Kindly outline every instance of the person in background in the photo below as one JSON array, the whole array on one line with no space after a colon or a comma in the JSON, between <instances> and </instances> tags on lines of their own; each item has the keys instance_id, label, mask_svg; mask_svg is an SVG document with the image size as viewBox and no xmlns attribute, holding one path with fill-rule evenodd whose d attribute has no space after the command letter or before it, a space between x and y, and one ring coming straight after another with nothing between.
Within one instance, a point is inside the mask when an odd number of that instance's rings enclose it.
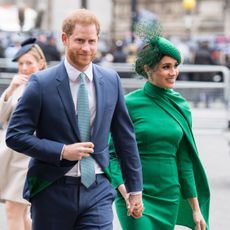
<instances>
[{"instance_id":1,"label":"person in background","mask_svg":"<svg viewBox=\"0 0 230 230\"><path fill-rule=\"evenodd\" d=\"M3 45L1 39L0 41L0 58L5 58L5 49Z\"/></svg>"},{"instance_id":2,"label":"person in background","mask_svg":"<svg viewBox=\"0 0 230 230\"><path fill-rule=\"evenodd\" d=\"M208 44L208 41L203 41L199 43L199 46L195 52L194 57L194 64L201 65L214 65L216 64L213 59L211 53L211 51ZM198 73L194 74L193 79L193 80L198 81L209 81L213 78L212 73L206 72L204 73Z\"/></svg>"},{"instance_id":3,"label":"person in background","mask_svg":"<svg viewBox=\"0 0 230 230\"><path fill-rule=\"evenodd\" d=\"M123 43L121 40L117 40L119 41L116 41L115 46L115 48L112 54L113 56L113 62L116 63L126 63L127 55L124 50Z\"/></svg>"},{"instance_id":4,"label":"person in background","mask_svg":"<svg viewBox=\"0 0 230 230\"><path fill-rule=\"evenodd\" d=\"M21 47L21 42L18 37L12 36L14 37L10 37L7 45L4 51L5 59L5 72L16 73L17 73L17 64L16 62L12 62L12 59Z\"/></svg>"},{"instance_id":5,"label":"person in background","mask_svg":"<svg viewBox=\"0 0 230 230\"><path fill-rule=\"evenodd\" d=\"M1 59L5 58L5 47L4 47L2 42L0 39L0 62L2 62ZM0 63L0 64L0 73L3 72L4 72L5 66L1 64L3 63Z\"/></svg>"},{"instance_id":6,"label":"person in background","mask_svg":"<svg viewBox=\"0 0 230 230\"><path fill-rule=\"evenodd\" d=\"M60 61L61 59L61 53L58 49L54 35L51 34L47 39L48 39L47 48L47 53L48 57L46 59L48 58L50 62L51 61Z\"/></svg>"},{"instance_id":7,"label":"person in background","mask_svg":"<svg viewBox=\"0 0 230 230\"><path fill-rule=\"evenodd\" d=\"M108 141L109 133L112 134L114 145L118 152L118 156L124 176L125 185L129 194L129 209L128 214L132 216L133 210L142 205L142 170L133 128L125 103L123 91L119 76L114 70L105 68L92 63L96 55L100 30L100 24L97 18L91 11L84 9L77 9L66 16L62 25L62 41L65 48L65 58L57 65L35 74L31 77L26 90L19 102L11 118L6 135L6 142L9 147L31 157L24 193L24 197L31 202L31 209L33 230L72 230L76 229L95 230L112 230L113 214L112 205L116 193L107 176L109 161ZM86 170L84 166L86 162L90 165ZM81 102L84 98L84 108Z\"/></svg>"},{"instance_id":8,"label":"person in background","mask_svg":"<svg viewBox=\"0 0 230 230\"><path fill-rule=\"evenodd\" d=\"M197 50L194 55L194 64L207 65L213 65L215 64L214 60L213 60L211 55L211 51L209 47L208 41L203 41L199 43L199 48L198 46Z\"/></svg>"},{"instance_id":9,"label":"person in background","mask_svg":"<svg viewBox=\"0 0 230 230\"><path fill-rule=\"evenodd\" d=\"M225 60L224 64L230 71L230 54L226 54L225 56Z\"/></svg>"},{"instance_id":10,"label":"person in background","mask_svg":"<svg viewBox=\"0 0 230 230\"><path fill-rule=\"evenodd\" d=\"M51 62L57 62L61 60L61 53L58 49L56 43L55 38L53 34L47 35L42 33L38 35L38 39L37 44L40 46L43 51L46 58L47 63L49 64Z\"/></svg>"},{"instance_id":11,"label":"person in background","mask_svg":"<svg viewBox=\"0 0 230 230\"><path fill-rule=\"evenodd\" d=\"M15 151L7 147L5 143L5 135L9 120L14 110L18 100L22 95L29 80L32 74L42 69L46 68L46 61L43 53L39 46L35 44L36 38L30 38L21 43L21 47L15 55L13 61L18 63L18 73L13 78L10 84L2 94L0 98L0 122L3 127L1 142L0 158L1 160L0 174L1 178L0 183L0 200L5 203L7 222L7 230L31 230L31 222L28 211L30 207L29 201L24 200L22 196L24 183L28 167L29 157Z\"/></svg>"},{"instance_id":12,"label":"person in background","mask_svg":"<svg viewBox=\"0 0 230 230\"><path fill-rule=\"evenodd\" d=\"M193 135L191 123L191 113L187 101L178 93L173 90L179 73L178 67L182 60L179 50L168 40L161 36L161 29L156 25L151 25L145 24L140 24L137 31L142 31L143 36L143 48L138 52L135 66L136 72L146 78L147 80L143 88L129 93L125 98L129 113L134 126L138 147L142 165L144 190L143 191L143 196L144 210L141 218L135 219L135 214L143 210L143 207L138 207L131 217L126 215L126 210L128 194L126 193L116 156L118 153L114 148L110 139L110 153L111 157L110 166L110 171L113 185L120 191L115 201L116 208L119 220L123 229L128 230L152 229L173 230L176 224L186 226L192 229L201 230L209 229L209 221L208 223L210 194L207 178L203 167L198 155L198 152Z\"/></svg>"},{"instance_id":13,"label":"person in background","mask_svg":"<svg viewBox=\"0 0 230 230\"><path fill-rule=\"evenodd\" d=\"M214 65L218 64L214 59L212 54L217 54L218 52L211 51L208 41L201 41L194 55L194 64L199 65ZM206 109L210 107L210 102L214 100L217 96L218 94L217 90L204 88L201 92L196 94L194 100L194 107L198 107L198 106L200 102L205 105ZM208 72L201 72L193 73L193 80L195 81L210 82L216 81L215 78L216 74L217 76L218 74L221 80L221 77L218 73L212 72L211 73L207 71Z\"/></svg>"}]
</instances>

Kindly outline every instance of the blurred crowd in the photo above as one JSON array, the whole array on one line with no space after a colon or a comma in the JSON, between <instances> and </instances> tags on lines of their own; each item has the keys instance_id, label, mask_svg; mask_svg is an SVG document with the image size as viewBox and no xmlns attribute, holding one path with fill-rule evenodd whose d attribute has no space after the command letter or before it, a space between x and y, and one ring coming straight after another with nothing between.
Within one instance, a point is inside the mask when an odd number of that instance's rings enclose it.
<instances>
[{"instance_id":1,"label":"blurred crowd","mask_svg":"<svg viewBox=\"0 0 230 230\"><path fill-rule=\"evenodd\" d=\"M61 59L62 55L62 51L61 50L58 46L58 41L57 37L54 33L50 32L40 31L36 31L32 33L24 33L4 32L0 32L0 58L4 58L11 59L19 49L20 47L21 42L24 40L28 37L36 37L37 41L37 42L42 49L45 54L47 62L56 61L62 60Z\"/></svg>"},{"instance_id":2,"label":"blurred crowd","mask_svg":"<svg viewBox=\"0 0 230 230\"><path fill-rule=\"evenodd\" d=\"M37 30L29 33L0 32L0 59L4 58L4 64L0 66L0 74L9 72L13 73L17 71L17 63L12 62L12 58L20 47L20 43L28 37L32 36L37 38L37 42L42 49L46 57L48 64L54 64L62 59L64 55L64 49L61 40L61 36L53 32ZM223 36L215 36L211 37L200 37L188 39L182 39L175 37L167 38L170 40L178 47L182 54L184 64L215 65L222 65L228 67L230 70L230 38ZM128 36L122 40L115 40L102 33L100 37L97 56L94 62L103 65L114 63L124 63L135 64L136 54L139 48L143 45L137 37ZM191 81L224 82L224 77L222 72L211 72L186 72L179 75L178 80ZM202 92L196 93L196 96L190 96L194 102L194 106L197 106L200 101L203 101L207 108L209 107L210 101L214 101L223 96L219 90L213 90L203 89ZM120 77L134 77L133 73L119 72Z\"/></svg>"},{"instance_id":3,"label":"blurred crowd","mask_svg":"<svg viewBox=\"0 0 230 230\"><path fill-rule=\"evenodd\" d=\"M177 37L167 38L170 40L179 48L182 54L184 64L201 64L224 65L230 68L230 38L223 36L212 37L184 39L181 39ZM24 33L22 34L10 32L0 32L0 58L12 58L19 48L20 46L20 42L26 38L26 37L33 36L37 38L37 42L41 47L45 54L48 63L58 61L62 59L64 52L60 39L60 36L53 32L41 31L35 31L32 33ZM136 54L141 44L138 38L132 38L130 36L121 40L116 40L110 39L105 34L100 41L98 55L95 62L103 64L108 62L121 63L129 63L133 64L135 61Z\"/></svg>"},{"instance_id":4,"label":"blurred crowd","mask_svg":"<svg viewBox=\"0 0 230 230\"><path fill-rule=\"evenodd\" d=\"M185 40L177 37L168 38L180 49L183 57L183 64L195 64L224 65L230 68L230 38L225 37L207 38L208 39L203 38L189 39ZM134 39L132 43L129 38L128 39L120 40L112 41L110 50L103 52L99 53L98 60L100 62L109 62L134 63L135 58L137 50L139 49L140 43L138 39Z\"/></svg>"}]
</instances>

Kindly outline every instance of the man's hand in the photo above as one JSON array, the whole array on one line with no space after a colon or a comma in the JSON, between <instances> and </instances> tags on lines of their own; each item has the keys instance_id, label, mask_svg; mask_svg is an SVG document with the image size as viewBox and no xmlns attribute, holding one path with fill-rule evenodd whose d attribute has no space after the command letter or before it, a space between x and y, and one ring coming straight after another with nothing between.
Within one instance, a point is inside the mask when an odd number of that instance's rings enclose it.
<instances>
[{"instance_id":1,"label":"man's hand","mask_svg":"<svg viewBox=\"0 0 230 230\"><path fill-rule=\"evenodd\" d=\"M94 150L94 144L91 142L78 142L80 143L69 144L71 145L66 145L64 146L64 150L62 155L62 159L64 159L72 161L80 160L84 157L89 157L92 152L93 154Z\"/></svg>"},{"instance_id":2,"label":"man's hand","mask_svg":"<svg viewBox=\"0 0 230 230\"><path fill-rule=\"evenodd\" d=\"M142 199L142 193L140 194L130 194L129 197L129 206L127 206L128 212L128 216L132 215L135 218L140 218L142 215L142 213L144 209Z\"/></svg>"}]
</instances>

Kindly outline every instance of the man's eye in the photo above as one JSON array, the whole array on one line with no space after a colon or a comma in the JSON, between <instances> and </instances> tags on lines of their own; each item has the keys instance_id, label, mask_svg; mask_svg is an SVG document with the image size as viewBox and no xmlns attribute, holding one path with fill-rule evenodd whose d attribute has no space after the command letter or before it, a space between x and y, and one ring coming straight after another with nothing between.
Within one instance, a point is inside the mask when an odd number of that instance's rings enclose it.
<instances>
[{"instance_id":1,"label":"man's eye","mask_svg":"<svg viewBox=\"0 0 230 230\"><path fill-rule=\"evenodd\" d=\"M82 44L83 42L83 40L81 39L77 39L77 42Z\"/></svg>"}]
</instances>

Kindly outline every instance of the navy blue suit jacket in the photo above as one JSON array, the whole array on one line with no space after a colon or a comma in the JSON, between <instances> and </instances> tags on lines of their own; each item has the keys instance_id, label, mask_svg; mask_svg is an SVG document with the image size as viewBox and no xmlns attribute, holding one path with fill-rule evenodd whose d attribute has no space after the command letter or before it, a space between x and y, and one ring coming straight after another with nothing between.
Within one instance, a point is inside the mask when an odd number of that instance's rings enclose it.
<instances>
[{"instance_id":1,"label":"navy blue suit jacket","mask_svg":"<svg viewBox=\"0 0 230 230\"><path fill-rule=\"evenodd\" d=\"M64 144L72 144L80 141L79 136L79 131L77 125L74 105L70 89L68 76L63 61L58 65L37 73L31 76L29 83L11 118L7 132L6 138L6 142L9 147L17 151L25 154L31 157L24 192L24 198L29 199L61 177L76 164L76 161L60 160L60 154ZM128 191L142 191L142 180L141 165L137 148L133 127L127 111L123 95L123 91L118 74L115 71L93 64L93 71L96 94L96 113L91 140L95 146L93 156L105 172L109 164L108 140L109 132L111 132L123 174L125 183Z\"/></svg>"}]
</instances>

